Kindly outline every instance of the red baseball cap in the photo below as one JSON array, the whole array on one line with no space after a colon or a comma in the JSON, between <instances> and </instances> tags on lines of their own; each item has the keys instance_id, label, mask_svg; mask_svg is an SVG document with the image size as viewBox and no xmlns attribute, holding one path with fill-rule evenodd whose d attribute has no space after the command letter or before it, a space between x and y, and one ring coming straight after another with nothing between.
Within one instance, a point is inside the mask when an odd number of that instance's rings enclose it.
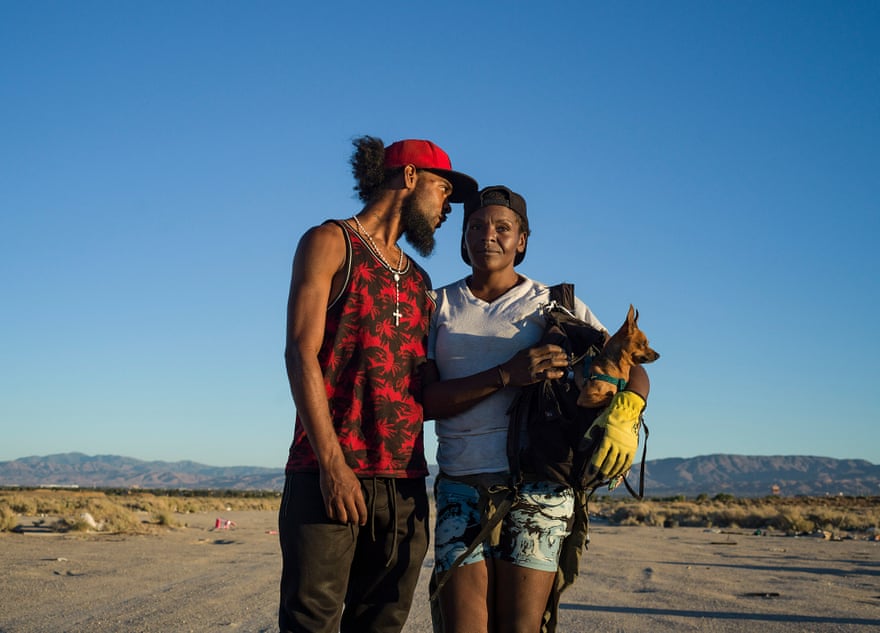
<instances>
[{"instance_id":1,"label":"red baseball cap","mask_svg":"<svg viewBox=\"0 0 880 633\"><path fill-rule=\"evenodd\" d=\"M408 139L395 142L385 148L385 168L390 169L412 164L417 168L427 170L437 174L450 181L454 188L449 200L456 203L463 202L478 190L478 183L469 176L451 169L451 162L447 154L439 147L431 141L425 140Z\"/></svg>"}]
</instances>

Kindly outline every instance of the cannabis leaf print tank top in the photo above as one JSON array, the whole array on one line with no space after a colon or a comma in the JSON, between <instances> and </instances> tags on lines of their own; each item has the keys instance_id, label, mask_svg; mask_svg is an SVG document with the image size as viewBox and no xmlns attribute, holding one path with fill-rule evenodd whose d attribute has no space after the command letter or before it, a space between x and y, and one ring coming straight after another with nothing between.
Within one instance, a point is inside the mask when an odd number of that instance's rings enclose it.
<instances>
[{"instance_id":1,"label":"cannabis leaf print tank top","mask_svg":"<svg viewBox=\"0 0 880 633\"><path fill-rule=\"evenodd\" d=\"M332 420L347 462L357 475L402 478L426 476L427 472L423 439L423 415L418 365L425 359L428 325L433 304L427 293L431 285L427 273L410 258L400 276L398 295L392 275L356 232L345 222L333 221L342 228L347 244L346 279L342 290L327 309L325 333L318 359L321 366ZM317 462L298 414L286 472L317 472ZM394 327L395 302L401 314L399 326Z\"/></svg>"}]
</instances>

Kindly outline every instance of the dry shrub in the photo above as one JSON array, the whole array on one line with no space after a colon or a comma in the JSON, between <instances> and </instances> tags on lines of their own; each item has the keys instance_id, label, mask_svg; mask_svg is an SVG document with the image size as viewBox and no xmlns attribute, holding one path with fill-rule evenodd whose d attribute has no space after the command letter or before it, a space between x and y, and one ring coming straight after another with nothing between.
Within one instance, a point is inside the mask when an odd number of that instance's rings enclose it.
<instances>
[{"instance_id":1,"label":"dry shrub","mask_svg":"<svg viewBox=\"0 0 880 633\"><path fill-rule=\"evenodd\" d=\"M642 502L629 505L623 505L615 509L611 517L611 521L625 526L638 525L663 526L667 519L667 515L659 511L661 508L656 504L649 502Z\"/></svg>"},{"instance_id":2,"label":"dry shrub","mask_svg":"<svg viewBox=\"0 0 880 633\"><path fill-rule=\"evenodd\" d=\"M78 531L131 532L140 531L141 523L132 512L109 498L104 492L83 491L37 490L12 494L0 493L0 507L27 516L46 516L59 517L49 526L58 531ZM85 516L91 516L93 521L88 520ZM12 529L15 525L4 528Z\"/></svg>"},{"instance_id":3,"label":"dry shrub","mask_svg":"<svg viewBox=\"0 0 880 633\"><path fill-rule=\"evenodd\" d=\"M10 506L0 502L0 532L5 532L13 530L19 523L18 513L13 510Z\"/></svg>"},{"instance_id":4,"label":"dry shrub","mask_svg":"<svg viewBox=\"0 0 880 633\"><path fill-rule=\"evenodd\" d=\"M72 531L95 531L118 533L139 532L143 531L142 523L133 512L104 495L84 496L78 499L72 514L66 514L61 518L68 523ZM96 526L94 527L85 517L86 513L92 517Z\"/></svg>"},{"instance_id":5,"label":"dry shrub","mask_svg":"<svg viewBox=\"0 0 880 633\"><path fill-rule=\"evenodd\" d=\"M17 489L13 490L0 490L0 531L9 531L18 525L18 515L58 517L52 525L57 531L92 531L96 529L106 532L141 532L150 530L150 526L140 520L138 513L150 514L150 524L165 527L179 526L178 514L251 510L264 511L277 511L280 503L280 495L273 492L265 492L219 494L208 491L199 492L189 491L171 492L135 491L116 489L107 491L58 489ZM94 518L95 526L82 517L86 512Z\"/></svg>"},{"instance_id":6,"label":"dry shrub","mask_svg":"<svg viewBox=\"0 0 880 633\"><path fill-rule=\"evenodd\" d=\"M845 511L840 516L835 517L835 521L830 524L837 529L848 531L860 531L880 527L880 519L876 516L868 516L868 513L862 513L855 511Z\"/></svg>"},{"instance_id":7,"label":"dry shrub","mask_svg":"<svg viewBox=\"0 0 880 633\"><path fill-rule=\"evenodd\" d=\"M0 498L0 508L8 508L13 512L18 514L31 516L38 514L36 501L31 497L18 494L13 494L6 497Z\"/></svg>"},{"instance_id":8,"label":"dry shrub","mask_svg":"<svg viewBox=\"0 0 880 633\"><path fill-rule=\"evenodd\" d=\"M880 508L875 497L846 497L812 498L787 497L737 498L724 493L713 496L701 495L690 502L680 496L667 499L653 499L639 500L615 497L598 497L590 502L591 514L602 516L619 525L653 525L747 529L772 529L790 533L810 533L816 530L862 532L880 527Z\"/></svg>"},{"instance_id":9,"label":"dry shrub","mask_svg":"<svg viewBox=\"0 0 880 633\"><path fill-rule=\"evenodd\" d=\"M776 528L791 533L797 534L810 533L815 530L815 523L803 515L801 509L797 508L786 508L779 512L778 519L772 526Z\"/></svg>"},{"instance_id":10,"label":"dry shrub","mask_svg":"<svg viewBox=\"0 0 880 633\"><path fill-rule=\"evenodd\" d=\"M177 527L179 524L172 513L166 512L160 512L155 514L154 515L154 519L157 525L165 527Z\"/></svg>"},{"instance_id":11,"label":"dry shrub","mask_svg":"<svg viewBox=\"0 0 880 633\"><path fill-rule=\"evenodd\" d=\"M135 510L152 513L165 512L185 514L192 513L254 510L259 511L277 511L281 498L274 495L236 496L215 496L206 494L202 496L190 495L175 496L142 492L136 494L124 496L124 503Z\"/></svg>"}]
</instances>

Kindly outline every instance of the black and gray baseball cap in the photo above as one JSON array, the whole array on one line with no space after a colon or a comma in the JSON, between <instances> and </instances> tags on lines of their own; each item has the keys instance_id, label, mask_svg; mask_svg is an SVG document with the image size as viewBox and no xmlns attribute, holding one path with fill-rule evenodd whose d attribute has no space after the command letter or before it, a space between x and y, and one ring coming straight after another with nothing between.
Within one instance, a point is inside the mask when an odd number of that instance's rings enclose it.
<instances>
[{"instance_id":1,"label":"black and gray baseball cap","mask_svg":"<svg viewBox=\"0 0 880 633\"><path fill-rule=\"evenodd\" d=\"M461 244L461 255L466 264L471 265L464 239L464 230L467 224L467 220L470 214L479 209L487 206L496 205L508 207L519 216L524 234L528 237L530 233L527 215L527 207L525 199L519 194L502 185L496 185L483 188L464 200L463 229ZM525 257L525 250L517 254L514 261L514 265L518 265Z\"/></svg>"}]
</instances>

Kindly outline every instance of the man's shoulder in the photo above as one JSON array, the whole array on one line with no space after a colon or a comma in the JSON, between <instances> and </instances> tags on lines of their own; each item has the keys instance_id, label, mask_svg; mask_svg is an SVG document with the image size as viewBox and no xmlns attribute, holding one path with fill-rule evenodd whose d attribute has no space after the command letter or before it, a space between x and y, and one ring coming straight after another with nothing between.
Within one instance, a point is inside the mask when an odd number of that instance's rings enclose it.
<instances>
[{"instance_id":1,"label":"man's shoulder","mask_svg":"<svg viewBox=\"0 0 880 633\"><path fill-rule=\"evenodd\" d=\"M325 233L339 236L344 229L343 228L346 224L345 220L341 219L327 219L322 222L307 229L306 234L311 233Z\"/></svg>"},{"instance_id":2,"label":"man's shoulder","mask_svg":"<svg viewBox=\"0 0 880 633\"><path fill-rule=\"evenodd\" d=\"M320 224L314 225L307 229L302 235L300 239L300 244L309 244L331 242L344 239L343 220L329 219Z\"/></svg>"},{"instance_id":3,"label":"man's shoulder","mask_svg":"<svg viewBox=\"0 0 880 633\"><path fill-rule=\"evenodd\" d=\"M294 266L302 273L317 267L328 272L336 270L343 265L346 254L350 248L351 241L346 238L344 229L330 221L310 227L300 238L296 248L296 253L294 259Z\"/></svg>"}]
</instances>

